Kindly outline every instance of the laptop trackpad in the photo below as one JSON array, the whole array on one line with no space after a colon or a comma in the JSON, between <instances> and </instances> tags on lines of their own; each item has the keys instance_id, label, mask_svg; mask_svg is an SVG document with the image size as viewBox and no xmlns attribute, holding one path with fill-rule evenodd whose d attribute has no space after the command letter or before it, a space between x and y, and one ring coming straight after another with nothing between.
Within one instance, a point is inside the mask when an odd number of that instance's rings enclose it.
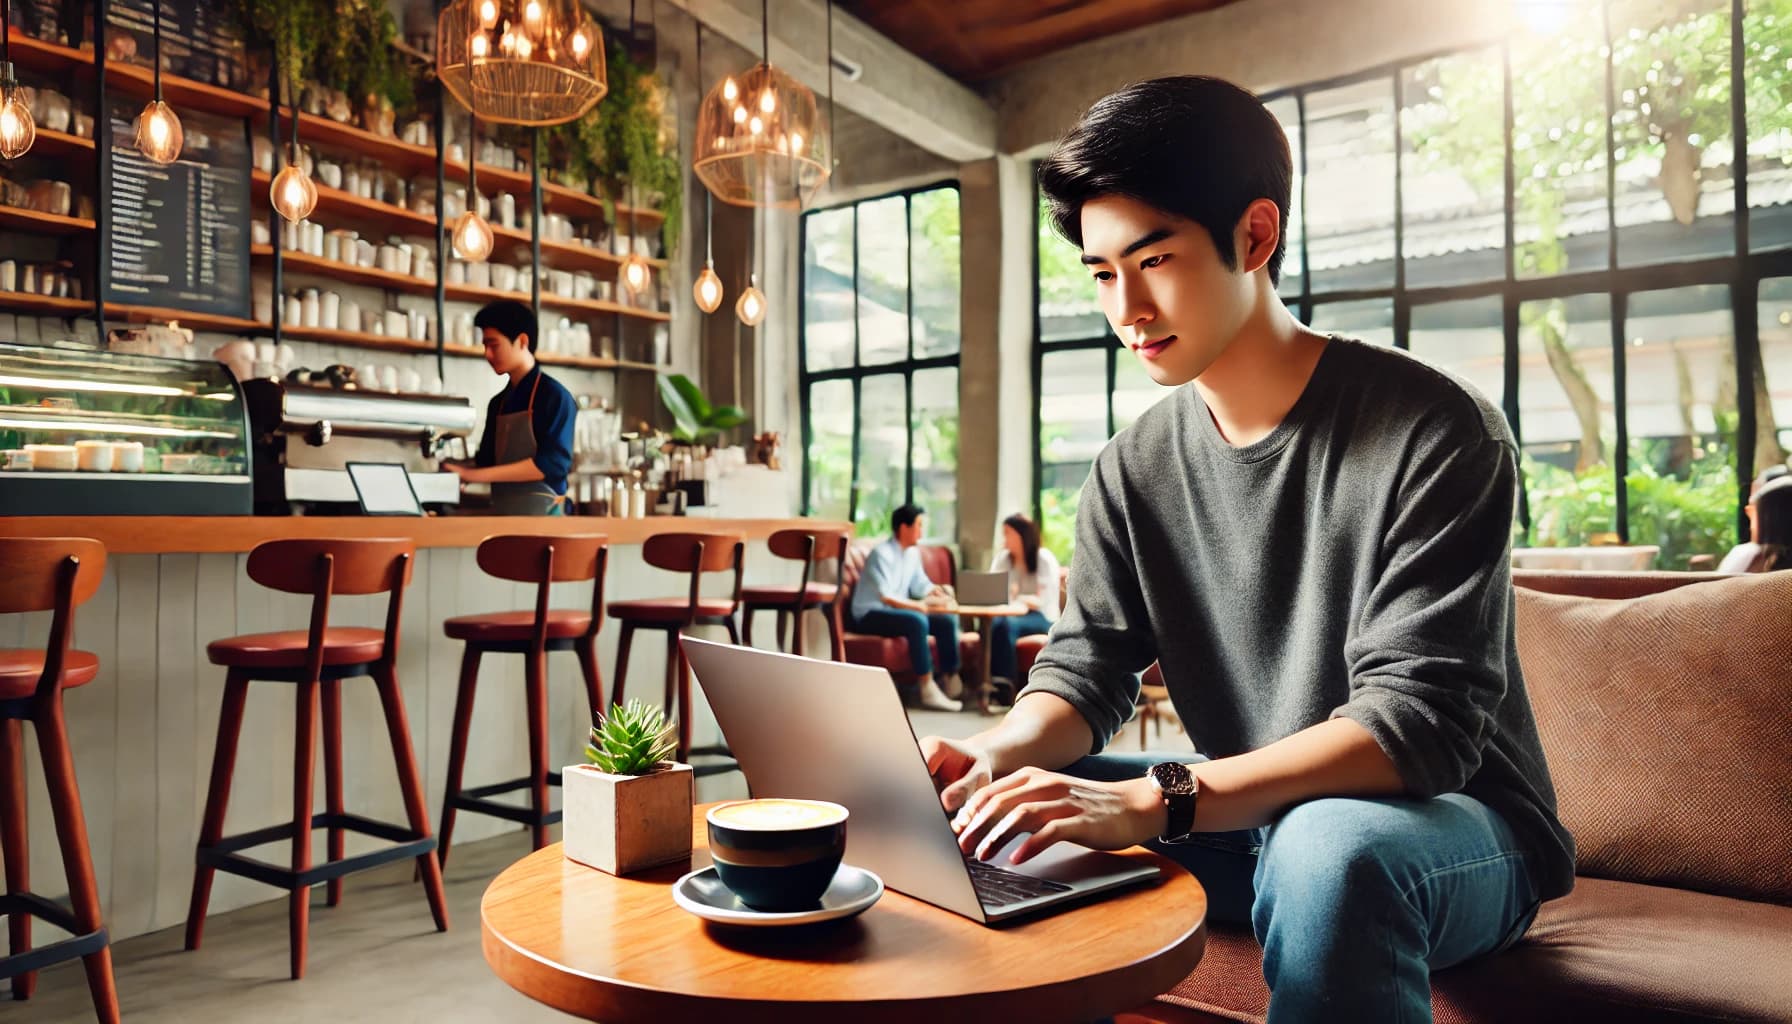
<instances>
[{"instance_id":1,"label":"laptop trackpad","mask_svg":"<svg viewBox=\"0 0 1792 1024\"><path fill-rule=\"evenodd\" d=\"M1028 835L1022 834L1014 838L987 862L993 866L1023 874L1068 884L1113 876L1118 873L1137 873L1141 865L1135 861L1067 842L1057 843L1022 864L1012 864L1008 858Z\"/></svg>"}]
</instances>

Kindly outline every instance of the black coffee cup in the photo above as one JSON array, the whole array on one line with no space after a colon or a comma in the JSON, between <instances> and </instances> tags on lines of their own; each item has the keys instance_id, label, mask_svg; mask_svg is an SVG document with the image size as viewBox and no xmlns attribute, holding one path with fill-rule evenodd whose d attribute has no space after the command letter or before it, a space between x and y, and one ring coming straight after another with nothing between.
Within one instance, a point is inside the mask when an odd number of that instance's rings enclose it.
<instances>
[{"instance_id":1,"label":"black coffee cup","mask_svg":"<svg viewBox=\"0 0 1792 1024\"><path fill-rule=\"evenodd\" d=\"M848 809L825 801L773 798L730 802L713 807L706 815L710 853L720 881L750 908L770 912L788 912L815 908L828 888L840 864L845 849Z\"/></svg>"}]
</instances>

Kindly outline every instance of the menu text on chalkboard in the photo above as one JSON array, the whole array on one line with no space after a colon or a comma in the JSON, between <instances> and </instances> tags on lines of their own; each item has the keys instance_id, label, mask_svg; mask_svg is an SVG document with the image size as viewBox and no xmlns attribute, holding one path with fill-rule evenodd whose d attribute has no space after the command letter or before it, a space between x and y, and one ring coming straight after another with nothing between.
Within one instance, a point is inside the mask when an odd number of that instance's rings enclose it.
<instances>
[{"instance_id":1,"label":"menu text on chalkboard","mask_svg":"<svg viewBox=\"0 0 1792 1024\"><path fill-rule=\"evenodd\" d=\"M250 271L251 163L246 121L182 110L184 143L179 160L163 167L146 159L137 150L133 136L141 102L116 98L111 102L109 169L106 182L103 248L108 296L113 301L243 317L249 316Z\"/></svg>"}]
</instances>

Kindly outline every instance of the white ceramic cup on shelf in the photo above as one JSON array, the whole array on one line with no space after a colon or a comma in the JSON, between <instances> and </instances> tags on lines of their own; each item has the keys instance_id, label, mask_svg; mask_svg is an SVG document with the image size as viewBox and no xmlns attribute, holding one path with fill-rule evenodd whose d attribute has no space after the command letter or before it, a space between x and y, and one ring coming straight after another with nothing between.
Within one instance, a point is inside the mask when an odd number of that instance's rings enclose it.
<instances>
[{"instance_id":1,"label":"white ceramic cup on shelf","mask_svg":"<svg viewBox=\"0 0 1792 1024\"><path fill-rule=\"evenodd\" d=\"M417 370L407 367L398 371L397 382L399 391L412 394L421 392L423 383L422 376Z\"/></svg>"},{"instance_id":2,"label":"white ceramic cup on shelf","mask_svg":"<svg viewBox=\"0 0 1792 1024\"><path fill-rule=\"evenodd\" d=\"M397 368L389 363L379 367L381 390L388 392L397 392L399 380Z\"/></svg>"},{"instance_id":3,"label":"white ceramic cup on shelf","mask_svg":"<svg viewBox=\"0 0 1792 1024\"><path fill-rule=\"evenodd\" d=\"M408 317L403 310L389 309L384 312L384 333L388 336L402 338L407 336L408 330Z\"/></svg>"},{"instance_id":4,"label":"white ceramic cup on shelf","mask_svg":"<svg viewBox=\"0 0 1792 1024\"><path fill-rule=\"evenodd\" d=\"M340 314L341 296L333 291L325 291L320 294L320 307L319 322L321 327L331 330L340 330Z\"/></svg>"},{"instance_id":5,"label":"white ceramic cup on shelf","mask_svg":"<svg viewBox=\"0 0 1792 1024\"><path fill-rule=\"evenodd\" d=\"M362 390L376 390L380 387L379 375L379 368L374 364L369 363L362 366L358 369L356 379L358 388Z\"/></svg>"}]
</instances>

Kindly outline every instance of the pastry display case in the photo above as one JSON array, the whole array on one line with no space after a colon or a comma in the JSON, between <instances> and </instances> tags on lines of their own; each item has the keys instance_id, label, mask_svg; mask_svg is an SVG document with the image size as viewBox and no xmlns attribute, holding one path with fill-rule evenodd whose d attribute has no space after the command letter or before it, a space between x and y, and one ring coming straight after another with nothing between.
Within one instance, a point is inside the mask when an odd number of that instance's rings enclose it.
<instances>
[{"instance_id":1,"label":"pastry display case","mask_svg":"<svg viewBox=\"0 0 1792 1024\"><path fill-rule=\"evenodd\" d=\"M96 350L0 343L0 515L192 515L249 514L252 507L251 461L245 404L232 372L214 361L194 362Z\"/></svg>"}]
</instances>

